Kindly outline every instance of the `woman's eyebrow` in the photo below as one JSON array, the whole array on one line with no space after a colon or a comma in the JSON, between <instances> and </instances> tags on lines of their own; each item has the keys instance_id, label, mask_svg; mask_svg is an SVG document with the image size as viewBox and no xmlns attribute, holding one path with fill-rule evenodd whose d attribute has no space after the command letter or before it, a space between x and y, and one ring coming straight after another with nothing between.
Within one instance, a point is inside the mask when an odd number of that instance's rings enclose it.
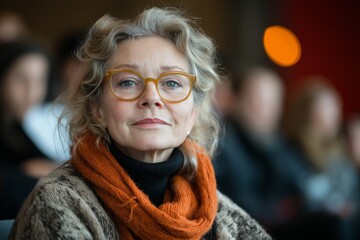
<instances>
[{"instance_id":1,"label":"woman's eyebrow","mask_svg":"<svg viewBox=\"0 0 360 240\"><path fill-rule=\"evenodd\" d=\"M161 69L163 71L169 71L173 70L184 71L186 70L178 66L161 66L160 70Z\"/></svg>"},{"instance_id":2,"label":"woman's eyebrow","mask_svg":"<svg viewBox=\"0 0 360 240\"><path fill-rule=\"evenodd\" d=\"M163 72L170 71L187 71L183 68L178 66L172 65L167 66L165 65L166 66L162 66L158 69ZM132 64L119 64L113 69L125 69L123 68L132 69L138 71L140 71L140 67L138 65Z\"/></svg>"},{"instance_id":3,"label":"woman's eyebrow","mask_svg":"<svg viewBox=\"0 0 360 240\"><path fill-rule=\"evenodd\" d=\"M139 70L139 67L137 65L133 64L120 64L116 66L115 69L127 68L137 70Z\"/></svg>"}]
</instances>

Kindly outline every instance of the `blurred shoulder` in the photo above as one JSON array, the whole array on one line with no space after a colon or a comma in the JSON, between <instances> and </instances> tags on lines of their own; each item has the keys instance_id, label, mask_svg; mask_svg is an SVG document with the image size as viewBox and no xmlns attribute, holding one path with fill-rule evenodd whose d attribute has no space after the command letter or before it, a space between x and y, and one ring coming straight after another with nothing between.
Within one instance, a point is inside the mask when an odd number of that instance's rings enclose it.
<instances>
[{"instance_id":1,"label":"blurred shoulder","mask_svg":"<svg viewBox=\"0 0 360 240\"><path fill-rule=\"evenodd\" d=\"M64 186L77 186L77 184L82 185L78 187L83 187L90 188L90 186L83 178L69 163L65 163L45 177L40 179L36 187L40 187L47 184L58 184Z\"/></svg>"},{"instance_id":2,"label":"blurred shoulder","mask_svg":"<svg viewBox=\"0 0 360 240\"><path fill-rule=\"evenodd\" d=\"M37 184L33 191L33 194L39 194L37 193L48 194L55 194L59 191L65 191L67 197L74 197L94 199L95 201L96 197L95 194L91 186L70 164L66 163L61 166L45 177L40 179Z\"/></svg>"},{"instance_id":3,"label":"blurred shoulder","mask_svg":"<svg viewBox=\"0 0 360 240\"><path fill-rule=\"evenodd\" d=\"M218 191L218 212L216 217L217 235L218 239L250 239L254 240L257 239L266 240L270 240L271 238L262 227L241 208L234 203L227 197Z\"/></svg>"}]
</instances>

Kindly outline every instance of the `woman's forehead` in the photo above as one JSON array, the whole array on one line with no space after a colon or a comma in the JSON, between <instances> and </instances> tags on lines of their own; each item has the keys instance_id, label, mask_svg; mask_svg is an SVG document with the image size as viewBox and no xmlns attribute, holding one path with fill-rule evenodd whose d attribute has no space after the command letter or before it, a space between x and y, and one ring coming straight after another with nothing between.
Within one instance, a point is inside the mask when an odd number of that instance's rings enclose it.
<instances>
[{"instance_id":1,"label":"woman's forehead","mask_svg":"<svg viewBox=\"0 0 360 240\"><path fill-rule=\"evenodd\" d=\"M109 68L120 68L124 67L140 71L141 70L149 70L155 68L160 71L173 70L184 71L188 71L188 62L186 56L181 51L177 49L174 43L169 40L156 36L149 37L145 37L136 39L131 39L125 40L119 43L116 50L110 60Z\"/></svg>"}]
</instances>

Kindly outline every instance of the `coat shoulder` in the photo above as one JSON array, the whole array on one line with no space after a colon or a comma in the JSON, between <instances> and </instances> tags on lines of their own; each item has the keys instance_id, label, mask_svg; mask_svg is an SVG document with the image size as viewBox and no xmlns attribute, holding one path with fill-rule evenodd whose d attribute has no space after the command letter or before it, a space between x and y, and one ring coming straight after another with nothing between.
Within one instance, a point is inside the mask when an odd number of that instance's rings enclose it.
<instances>
[{"instance_id":1,"label":"coat shoulder","mask_svg":"<svg viewBox=\"0 0 360 240\"><path fill-rule=\"evenodd\" d=\"M24 204L16 220L11 233L10 239L42 239L62 237L73 239L92 239L93 236L106 239L119 239L114 225L91 188L73 168L69 166L62 166L46 177L40 180Z\"/></svg>"}]
</instances>

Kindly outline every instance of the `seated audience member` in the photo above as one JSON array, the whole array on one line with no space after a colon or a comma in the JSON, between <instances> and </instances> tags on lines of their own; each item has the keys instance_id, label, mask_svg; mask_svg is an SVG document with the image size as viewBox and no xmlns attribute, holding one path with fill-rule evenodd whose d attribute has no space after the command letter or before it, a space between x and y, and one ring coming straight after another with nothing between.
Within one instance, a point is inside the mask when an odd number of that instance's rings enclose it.
<instances>
[{"instance_id":1,"label":"seated audience member","mask_svg":"<svg viewBox=\"0 0 360 240\"><path fill-rule=\"evenodd\" d=\"M62 41L58 51L57 68L58 73L56 77L51 79L52 81L49 88L49 102L31 108L27 112L22 122L22 127L25 132L39 149L48 157L53 160L60 163L69 159L70 155L69 148L70 143L65 129L67 124L64 118L60 125L58 122L59 118L64 108L62 104L55 100L62 94L66 88L75 88L81 78L81 74L83 73L83 65L75 56L76 52L84 40L84 34L78 33L67 37Z\"/></svg>"},{"instance_id":2,"label":"seated audience member","mask_svg":"<svg viewBox=\"0 0 360 240\"><path fill-rule=\"evenodd\" d=\"M90 30L78 55L80 60L86 63L86 73L74 89L69 89L64 100L66 109L64 113L69 118L69 134L72 140L71 159L39 182L23 206L13 226L10 239L143 239L161 240L174 239L257 239L266 240L271 238L251 217L216 189L216 180L210 158L217 143L219 123L211 107L214 88L217 76L214 43L186 17L176 9L150 8L141 13L135 20L120 20L107 15L99 19Z\"/></svg>"},{"instance_id":3,"label":"seated audience member","mask_svg":"<svg viewBox=\"0 0 360 240\"><path fill-rule=\"evenodd\" d=\"M326 234L333 233L331 237L326 239L353 239L352 220L356 214L357 209L359 205L358 200L359 191L358 189L357 174L354 166L345 153L344 145L340 138L339 133L341 122L341 99L334 89L322 77L313 77L306 80L303 88L295 98L289 109L285 122L285 130L288 137L297 151L303 156L301 164L306 173L299 181L305 201L307 216L313 216L318 213L323 216L318 222L312 221L313 225L322 224L324 228L313 229L313 236L324 237Z\"/></svg>"},{"instance_id":4,"label":"seated audience member","mask_svg":"<svg viewBox=\"0 0 360 240\"><path fill-rule=\"evenodd\" d=\"M46 156L55 161L60 163L69 159L70 155L69 150L69 140L66 131L67 120L63 119L62 123L58 124L59 118L64 108L62 104L56 100L65 90L67 88L75 88L82 76L83 70L83 65L75 55L78 49L84 40L84 33L76 33L68 36L61 41L58 49L56 65L57 67L57 74L55 78L51 78L52 81L49 88L49 102L34 107L29 110L24 117L22 126L24 130L34 143Z\"/></svg>"},{"instance_id":5,"label":"seated audience member","mask_svg":"<svg viewBox=\"0 0 360 240\"><path fill-rule=\"evenodd\" d=\"M213 162L215 167L216 176L219 189L263 224L267 226L271 233L272 228L294 218L300 210L301 204L297 183L290 172L296 172L292 152L287 148L287 144L278 132L279 122L282 110L283 92L283 85L279 76L270 69L258 67L249 69L233 77L233 99L231 109L227 111L229 118L225 125L226 130L224 138L218 154Z\"/></svg>"},{"instance_id":6,"label":"seated audience member","mask_svg":"<svg viewBox=\"0 0 360 240\"><path fill-rule=\"evenodd\" d=\"M48 80L49 66L49 58L43 49L38 45L32 42L24 41L18 41L0 45L0 89L1 93L0 98L0 172L0 219L15 218L16 215L23 202L35 184L38 178L47 175L55 166L34 144L25 133L21 125L26 112L32 107L42 103L46 97Z\"/></svg>"}]
</instances>

